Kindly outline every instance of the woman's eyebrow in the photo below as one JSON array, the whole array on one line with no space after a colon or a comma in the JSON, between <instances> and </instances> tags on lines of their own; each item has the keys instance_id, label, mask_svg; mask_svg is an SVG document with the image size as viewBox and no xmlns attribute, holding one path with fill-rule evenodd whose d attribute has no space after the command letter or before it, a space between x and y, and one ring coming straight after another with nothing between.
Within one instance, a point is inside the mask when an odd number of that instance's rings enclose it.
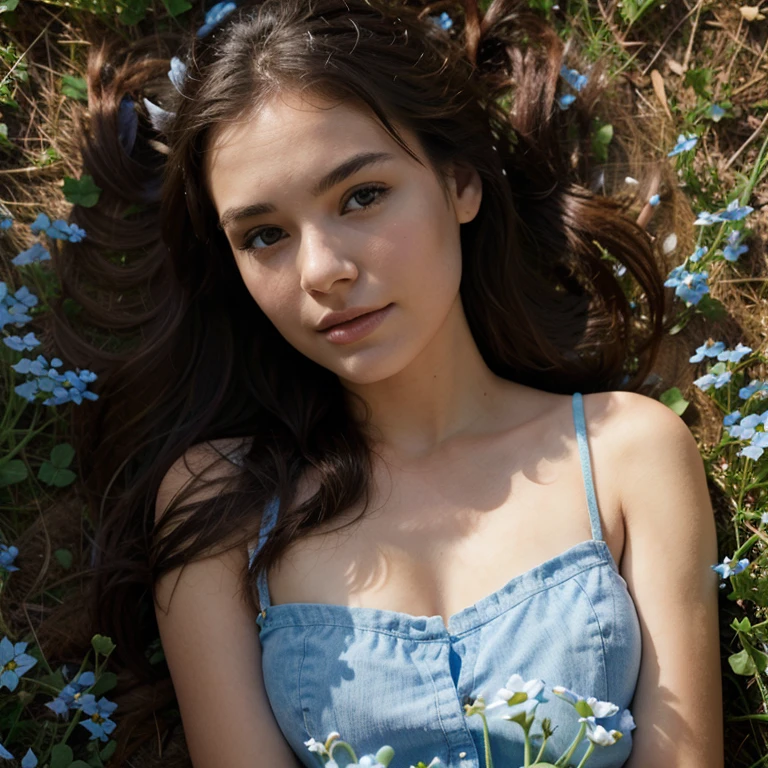
<instances>
[{"instance_id":1,"label":"woman's eyebrow","mask_svg":"<svg viewBox=\"0 0 768 768\"><path fill-rule=\"evenodd\" d=\"M361 152L347 159L326 174L311 189L312 196L319 197L333 187L367 166L395 159L390 152ZM270 203L255 203L244 206L229 208L222 214L217 225L218 229L223 230L230 224L245 218L253 217L267 213L272 213L276 211L276 207Z\"/></svg>"}]
</instances>

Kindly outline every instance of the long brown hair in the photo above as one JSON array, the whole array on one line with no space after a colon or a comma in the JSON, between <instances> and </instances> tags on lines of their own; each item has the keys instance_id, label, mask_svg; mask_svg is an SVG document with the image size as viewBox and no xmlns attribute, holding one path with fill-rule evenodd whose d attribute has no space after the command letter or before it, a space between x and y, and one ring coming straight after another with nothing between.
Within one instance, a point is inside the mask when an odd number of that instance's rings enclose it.
<instances>
[{"instance_id":1,"label":"long brown hair","mask_svg":"<svg viewBox=\"0 0 768 768\"><path fill-rule=\"evenodd\" d=\"M107 42L93 48L88 65L90 128L82 143L84 169L104 191L97 207L73 209L73 218L90 236L80 244L63 244L54 256L64 295L81 307L77 314L58 306L54 339L63 356L97 372L99 400L75 412L75 430L95 528L93 628L117 642L116 660L147 682L168 674L149 662L147 650L158 635L152 604L153 586L160 575L202 556L257 539L260 511L276 495L283 513L245 578L255 612L254 572L275 562L288 545L368 496L371 475L370 450L363 426L354 420L338 378L288 345L245 289L208 193L200 159L214 127L256 109L280 88L301 88L364 106L409 153L393 122L413 130L436 169L458 159L477 168L484 189L479 214L461 229L462 261L461 298L474 339L488 367L499 376L547 391L567 393L639 388L651 368L663 332L664 287L649 237L616 199L590 190L590 181L600 169L591 152L594 119L602 107L603 82L597 69L568 110L557 105L565 47L554 30L518 0L495 0L483 15L476 0L431 3L370 0L266 0L242 3L205 37L166 35L167 55L151 54L157 38L121 52ZM164 474L194 445L216 438L254 437L241 470L218 479L217 493L194 503L179 495L158 527L154 522L155 497ZM135 143L127 155L117 129L120 102L127 93L141 113ZM162 135L152 128L139 97L143 95L176 114ZM317 493L293 508L299 478L313 468L320 478ZM166 77L171 53L180 56L188 69L180 94ZM637 301L632 307L621 280L632 281ZM447 11L454 25L446 30L433 18Z\"/></svg>"}]
</instances>

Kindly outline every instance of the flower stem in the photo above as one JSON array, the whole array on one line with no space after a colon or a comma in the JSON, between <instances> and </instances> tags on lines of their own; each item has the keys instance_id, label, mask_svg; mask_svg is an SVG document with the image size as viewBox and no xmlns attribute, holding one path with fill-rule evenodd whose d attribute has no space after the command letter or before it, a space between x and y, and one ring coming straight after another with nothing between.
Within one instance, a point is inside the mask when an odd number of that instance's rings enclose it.
<instances>
[{"instance_id":1,"label":"flower stem","mask_svg":"<svg viewBox=\"0 0 768 768\"><path fill-rule=\"evenodd\" d=\"M582 723L578 732L572 743L568 749L555 763L556 766L565 766L568 762L582 739L586 730L586 724Z\"/></svg>"},{"instance_id":2,"label":"flower stem","mask_svg":"<svg viewBox=\"0 0 768 768\"><path fill-rule=\"evenodd\" d=\"M581 768L585 765L588 758L594 750L595 746L594 742L590 742L589 746L585 754L577 767L577 768Z\"/></svg>"},{"instance_id":3,"label":"flower stem","mask_svg":"<svg viewBox=\"0 0 768 768\"><path fill-rule=\"evenodd\" d=\"M355 753L350 744L342 740L334 740L334 741L330 748L329 754L332 759L334 749L340 746L347 750L351 757L353 762L357 765L358 761Z\"/></svg>"},{"instance_id":4,"label":"flower stem","mask_svg":"<svg viewBox=\"0 0 768 768\"><path fill-rule=\"evenodd\" d=\"M524 737L524 768L527 768L531 765L530 760L530 743L529 732L525 730Z\"/></svg>"},{"instance_id":5,"label":"flower stem","mask_svg":"<svg viewBox=\"0 0 768 768\"><path fill-rule=\"evenodd\" d=\"M486 716L485 716L484 712L478 712L482 720L483 726L483 732L485 751L485 764L486 768L493 768L493 762L492 758L489 733Z\"/></svg>"},{"instance_id":6,"label":"flower stem","mask_svg":"<svg viewBox=\"0 0 768 768\"><path fill-rule=\"evenodd\" d=\"M539 762L542 757L544 753L545 747L549 737L544 736L542 744L536 757L534 761L534 765Z\"/></svg>"}]
</instances>

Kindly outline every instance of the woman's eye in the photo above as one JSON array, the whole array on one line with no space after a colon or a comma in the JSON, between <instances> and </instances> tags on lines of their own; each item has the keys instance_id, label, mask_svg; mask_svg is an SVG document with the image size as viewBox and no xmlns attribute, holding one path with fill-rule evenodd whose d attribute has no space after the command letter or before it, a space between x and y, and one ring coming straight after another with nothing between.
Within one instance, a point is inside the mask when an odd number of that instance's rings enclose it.
<instances>
[{"instance_id":1,"label":"woman's eye","mask_svg":"<svg viewBox=\"0 0 768 768\"><path fill-rule=\"evenodd\" d=\"M281 240L280 233L282 230L278 227L264 227L264 229L259 229L247 236L240 250L245 251L261 251L274 245ZM255 247L251 244L260 238L263 244Z\"/></svg>"},{"instance_id":2,"label":"woman's eye","mask_svg":"<svg viewBox=\"0 0 768 768\"><path fill-rule=\"evenodd\" d=\"M265 250L273 246L283 239L279 234L284 231L279 227L269 226L251 232L246 237L239 250L251 253ZM391 189L381 185L370 185L354 191L347 201L347 206L350 201L354 200L359 204L360 208L351 208L352 211L370 208L379 203ZM257 239L261 239L262 245L254 247L252 245Z\"/></svg>"},{"instance_id":3,"label":"woman's eye","mask_svg":"<svg viewBox=\"0 0 768 768\"><path fill-rule=\"evenodd\" d=\"M362 188L353 193L348 200L352 200L356 198L363 208L370 207L381 200L388 190L388 188L376 185ZM368 199L368 203L364 201Z\"/></svg>"}]
</instances>

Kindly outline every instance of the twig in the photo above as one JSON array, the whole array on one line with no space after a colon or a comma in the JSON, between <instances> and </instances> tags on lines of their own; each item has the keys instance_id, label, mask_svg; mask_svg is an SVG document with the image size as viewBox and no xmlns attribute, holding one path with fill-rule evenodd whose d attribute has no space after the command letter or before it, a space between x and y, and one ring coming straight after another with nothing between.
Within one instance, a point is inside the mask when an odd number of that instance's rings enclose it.
<instances>
[{"instance_id":1,"label":"twig","mask_svg":"<svg viewBox=\"0 0 768 768\"><path fill-rule=\"evenodd\" d=\"M673 36L682 25L693 13L696 9L694 7L679 21L664 40L656 53L643 71L641 75L646 76L656 60Z\"/></svg>"},{"instance_id":2,"label":"twig","mask_svg":"<svg viewBox=\"0 0 768 768\"><path fill-rule=\"evenodd\" d=\"M65 10L62 10L44 26L38 35L32 42L20 55L0 82L0 88L8 80L16 67L37 42L45 33L54 20L57 20L59 16L63 14Z\"/></svg>"},{"instance_id":3,"label":"twig","mask_svg":"<svg viewBox=\"0 0 768 768\"><path fill-rule=\"evenodd\" d=\"M738 57L738 50L730 59L725 77L723 78L718 78L717 86L715 90L714 98L715 102L719 96L720 89L723 82L730 82L730 79L734 64ZM737 40L741 31L744 19L740 16L739 25L736 34Z\"/></svg>"},{"instance_id":4,"label":"twig","mask_svg":"<svg viewBox=\"0 0 768 768\"><path fill-rule=\"evenodd\" d=\"M731 96L735 96L746 90L758 82L759 82L765 78L765 74L760 74L750 80L745 84L738 87L731 92Z\"/></svg>"},{"instance_id":5,"label":"twig","mask_svg":"<svg viewBox=\"0 0 768 768\"><path fill-rule=\"evenodd\" d=\"M698 0L696 7L696 14L691 31L691 32L682 67L683 71L687 71L692 52L693 44L696 34L700 17L703 0Z\"/></svg>"},{"instance_id":6,"label":"twig","mask_svg":"<svg viewBox=\"0 0 768 768\"><path fill-rule=\"evenodd\" d=\"M768 121L768 114L767 112L760 124L744 143L731 157L724 166L724 170L727 170L739 156L743 151L759 134Z\"/></svg>"},{"instance_id":7,"label":"twig","mask_svg":"<svg viewBox=\"0 0 768 768\"><path fill-rule=\"evenodd\" d=\"M0 174L11 174L27 172L31 172L40 171L48 168L54 165L55 163L45 166L31 166L23 168L10 169L6 169L0 170Z\"/></svg>"}]
</instances>

